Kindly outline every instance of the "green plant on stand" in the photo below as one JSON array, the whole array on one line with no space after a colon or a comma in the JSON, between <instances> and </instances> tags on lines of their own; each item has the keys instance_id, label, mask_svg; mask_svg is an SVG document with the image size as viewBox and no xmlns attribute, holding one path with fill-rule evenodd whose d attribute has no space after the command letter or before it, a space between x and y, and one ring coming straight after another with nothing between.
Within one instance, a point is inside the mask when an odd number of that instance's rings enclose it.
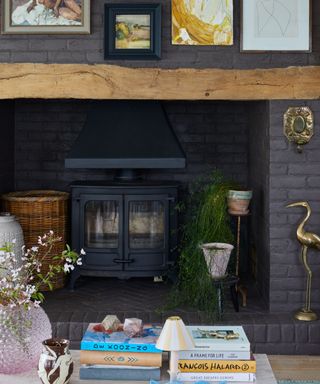
<instances>
[{"instance_id":1,"label":"green plant on stand","mask_svg":"<svg viewBox=\"0 0 320 384\"><path fill-rule=\"evenodd\" d=\"M202 178L192 185L189 197L185 204L179 206L178 209L185 212L185 223L182 228L180 254L178 262L179 272L179 279L174 291L173 296L176 305L181 304L187 304L206 312L210 319L214 319L217 311L216 289L213 285L200 245L204 243L220 242L221 243L232 243L234 239L231 229L227 211L226 198L228 191L234 187L234 183L226 182L220 172L216 171L211 174L209 178Z\"/></svg>"}]
</instances>

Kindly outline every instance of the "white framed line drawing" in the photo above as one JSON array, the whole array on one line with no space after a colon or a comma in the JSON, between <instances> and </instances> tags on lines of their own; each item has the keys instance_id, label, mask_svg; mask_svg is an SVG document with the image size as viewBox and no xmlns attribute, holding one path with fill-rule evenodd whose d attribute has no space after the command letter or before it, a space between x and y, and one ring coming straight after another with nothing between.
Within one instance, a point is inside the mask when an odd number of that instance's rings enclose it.
<instances>
[{"instance_id":1,"label":"white framed line drawing","mask_svg":"<svg viewBox=\"0 0 320 384\"><path fill-rule=\"evenodd\" d=\"M311 52L311 0L241 0L241 52L276 51L284 51Z\"/></svg>"}]
</instances>

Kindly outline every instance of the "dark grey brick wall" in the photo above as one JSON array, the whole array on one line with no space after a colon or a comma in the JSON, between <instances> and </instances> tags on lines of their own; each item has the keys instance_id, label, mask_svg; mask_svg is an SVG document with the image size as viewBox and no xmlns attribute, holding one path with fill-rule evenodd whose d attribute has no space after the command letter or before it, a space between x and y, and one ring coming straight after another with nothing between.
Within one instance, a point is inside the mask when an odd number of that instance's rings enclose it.
<instances>
[{"instance_id":1,"label":"dark grey brick wall","mask_svg":"<svg viewBox=\"0 0 320 384\"><path fill-rule=\"evenodd\" d=\"M16 102L15 124L16 142L15 165L16 165L15 178L16 189L51 188L64 190L68 189L68 184L76 180L103 180L112 177L112 173L105 170L69 170L64 168L64 158L73 144L82 128L90 102L82 101L27 101L21 100ZM157 170L147 172L147 179L160 179L175 180L186 184L195 180L202 174L210 172L215 168L220 169L226 176L244 185L247 184L248 169L247 164L247 131L248 125L247 104L242 102L165 102L164 105L170 121L186 153L187 159L187 168L180 170Z\"/></svg>"},{"instance_id":2,"label":"dark grey brick wall","mask_svg":"<svg viewBox=\"0 0 320 384\"><path fill-rule=\"evenodd\" d=\"M314 232L320 235L320 202L319 197L320 175L320 137L319 133L320 101L296 101L270 101L270 245L270 310L294 310L300 308L304 302L305 286L305 273L300 260L300 246L296 238L296 229L306 212L304 208L284 208L287 203L303 200L309 201L313 211L312 215L306 227L308 231ZM297 152L293 144L289 144L283 134L283 115L289 106L307 105L313 110L315 121L315 134L310 143L304 147L301 154ZM310 250L308 258L313 270L312 301L314 308L320 309L320 252L315 250Z\"/></svg>"},{"instance_id":3,"label":"dark grey brick wall","mask_svg":"<svg viewBox=\"0 0 320 384\"><path fill-rule=\"evenodd\" d=\"M291 201L308 200L313 208L313 213L307 228L319 234L320 222L320 206L319 201L320 137L318 133L320 117L320 101L280 101L248 103L247 102L165 102L164 105L170 121L187 155L188 167L184 170L168 170L148 171L147 178L176 180L186 184L196 179L200 174L208 172L216 167L222 170L225 175L245 186L249 184L255 190L251 208L252 216L252 245L256 248L258 269L257 282L263 297L272 311L290 311L301 307L304 299L305 279L304 270L299 259L300 248L295 236L297 225L305 213L303 209L296 208L286 209L285 205ZM109 179L113 174L104 170L68 170L64 168L64 159L81 130L90 102L84 101L68 101L20 100L15 102L15 133L16 137L15 166L15 189L48 188L67 190L69 183L75 180ZM302 154L297 153L294 147L288 144L283 134L283 114L290 105L309 105L315 113L315 135L310 144L305 147ZM314 274L312 294L312 301L315 309L320 308L320 276L318 272L320 263L318 251L310 250L309 258Z\"/></svg>"},{"instance_id":4,"label":"dark grey brick wall","mask_svg":"<svg viewBox=\"0 0 320 384\"><path fill-rule=\"evenodd\" d=\"M269 257L270 253L269 244L269 168L269 103L266 101L252 103L250 106L249 135L249 184L253 191L253 198L251 204L251 215L250 219L252 228L250 236L252 250L253 266L256 265L255 270L256 280L258 288L265 303L269 303L269 299L270 261Z\"/></svg>"},{"instance_id":5,"label":"dark grey brick wall","mask_svg":"<svg viewBox=\"0 0 320 384\"><path fill-rule=\"evenodd\" d=\"M171 46L171 0L156 1L163 5L162 40L162 61L114 61L109 63L131 66L141 66L173 68L178 67L254 68L285 67L293 65L320 65L320 17L320 4L319 0L313 0L313 50L312 54L304 53L240 53L240 8L238 0L234 0L234 45L229 47L220 47L206 46L202 47L190 46ZM103 43L104 37L103 18L103 11L105 0L96 0L92 2L92 35L80 35L76 36L68 35L0 35L0 62L30 62L53 63L106 63L103 58ZM147 3L155 0L142 0Z\"/></svg>"},{"instance_id":6,"label":"dark grey brick wall","mask_svg":"<svg viewBox=\"0 0 320 384\"><path fill-rule=\"evenodd\" d=\"M0 110L1 122L0 126L1 136L0 164L0 193L8 192L14 188L14 102L8 101L2 101L0 104Z\"/></svg>"}]
</instances>

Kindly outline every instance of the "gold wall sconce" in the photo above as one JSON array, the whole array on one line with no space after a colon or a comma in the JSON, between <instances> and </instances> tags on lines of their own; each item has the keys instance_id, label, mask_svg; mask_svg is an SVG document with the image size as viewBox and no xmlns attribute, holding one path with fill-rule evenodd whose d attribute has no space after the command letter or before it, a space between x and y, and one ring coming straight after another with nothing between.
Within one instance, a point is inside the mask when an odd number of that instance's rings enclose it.
<instances>
[{"instance_id":1,"label":"gold wall sconce","mask_svg":"<svg viewBox=\"0 0 320 384\"><path fill-rule=\"evenodd\" d=\"M294 142L297 146L298 153L302 153L302 146L308 143L314 134L314 119L312 111L309 107L289 107L284 116L284 133L287 138L290 142Z\"/></svg>"}]
</instances>

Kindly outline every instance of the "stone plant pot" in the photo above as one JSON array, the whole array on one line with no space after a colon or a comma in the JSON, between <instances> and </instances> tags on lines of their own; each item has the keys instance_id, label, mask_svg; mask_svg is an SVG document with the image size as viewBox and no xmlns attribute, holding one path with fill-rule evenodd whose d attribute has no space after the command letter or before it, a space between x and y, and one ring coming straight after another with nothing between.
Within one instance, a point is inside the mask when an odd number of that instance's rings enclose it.
<instances>
[{"instance_id":1,"label":"stone plant pot","mask_svg":"<svg viewBox=\"0 0 320 384\"><path fill-rule=\"evenodd\" d=\"M236 215L246 215L249 213L249 209L248 209L252 195L252 191L250 190L229 190L227 197L228 212L231 214Z\"/></svg>"},{"instance_id":2,"label":"stone plant pot","mask_svg":"<svg viewBox=\"0 0 320 384\"><path fill-rule=\"evenodd\" d=\"M231 253L234 247L233 245L225 243L205 243L200 246L203 251L204 255L208 268L209 273L211 274L212 278L217 279L224 277L226 273L227 268Z\"/></svg>"}]
</instances>

